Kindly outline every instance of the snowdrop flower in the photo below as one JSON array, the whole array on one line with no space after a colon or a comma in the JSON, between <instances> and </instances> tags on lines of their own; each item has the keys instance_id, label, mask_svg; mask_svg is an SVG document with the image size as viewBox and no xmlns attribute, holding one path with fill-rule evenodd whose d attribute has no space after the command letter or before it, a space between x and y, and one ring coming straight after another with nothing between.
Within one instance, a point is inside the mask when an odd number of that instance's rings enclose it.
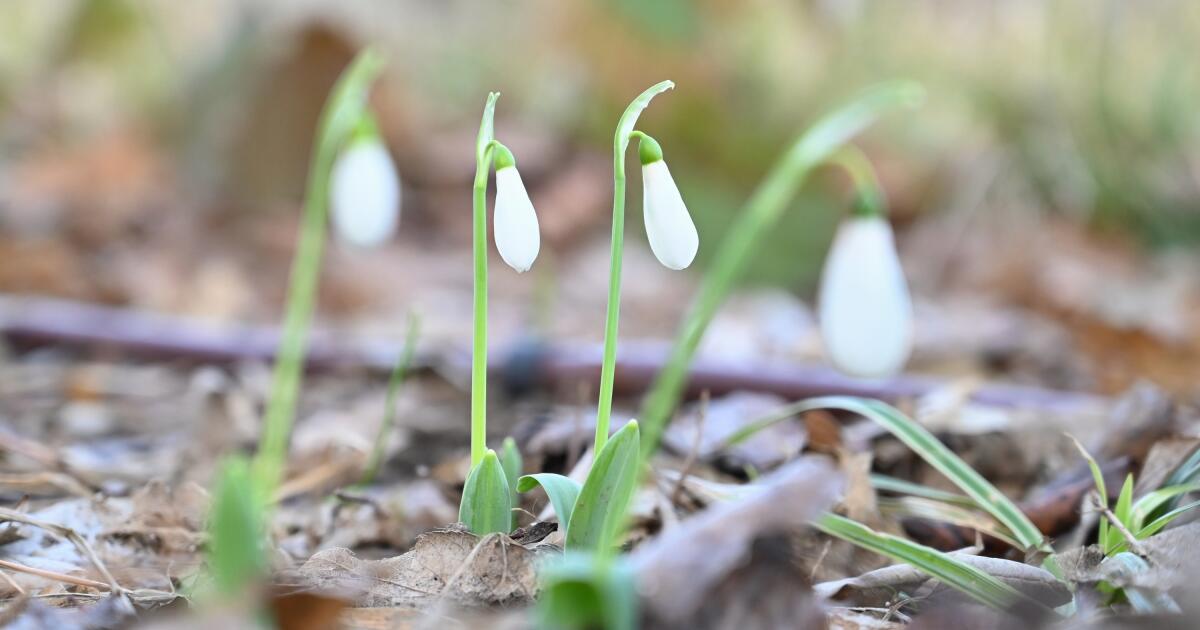
<instances>
[{"instance_id":1,"label":"snowdrop flower","mask_svg":"<svg viewBox=\"0 0 1200 630\"><path fill-rule=\"evenodd\" d=\"M661 147L654 139L644 134L640 134L639 153L642 165L645 228L651 249L662 264L670 269L681 270L689 266L697 254L699 242L697 231L679 191L663 158Z\"/></svg>"},{"instance_id":2,"label":"snowdrop flower","mask_svg":"<svg viewBox=\"0 0 1200 630\"><path fill-rule=\"evenodd\" d=\"M510 150L496 142L495 148L496 199L494 221L494 236L497 249L505 262L518 272L525 272L531 267L539 252L540 240L538 220L532 203L515 164L515 159Z\"/></svg>"},{"instance_id":3,"label":"snowdrop flower","mask_svg":"<svg viewBox=\"0 0 1200 630\"><path fill-rule=\"evenodd\" d=\"M895 246L891 226L880 213L854 216L844 221L838 230L823 270L819 298L819 320L826 352L837 368L851 375L862 377L885 377L899 372L909 357L912 343L912 304Z\"/></svg>"},{"instance_id":4,"label":"snowdrop flower","mask_svg":"<svg viewBox=\"0 0 1200 630\"><path fill-rule=\"evenodd\" d=\"M393 237L398 224L401 199L400 181L395 166L387 149L376 133L357 134L336 159L331 176L331 217L334 228L340 239L352 245L367 248L379 246Z\"/></svg>"}]
</instances>

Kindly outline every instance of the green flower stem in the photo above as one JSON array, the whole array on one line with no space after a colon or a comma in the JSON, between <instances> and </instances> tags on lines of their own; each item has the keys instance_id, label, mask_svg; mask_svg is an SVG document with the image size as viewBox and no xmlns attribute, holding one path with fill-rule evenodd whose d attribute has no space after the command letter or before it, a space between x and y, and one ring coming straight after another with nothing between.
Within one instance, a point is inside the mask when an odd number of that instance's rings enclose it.
<instances>
[{"instance_id":1,"label":"green flower stem","mask_svg":"<svg viewBox=\"0 0 1200 630\"><path fill-rule=\"evenodd\" d=\"M614 137L614 189L609 291L606 315L605 335L595 438L593 452L598 454L608 438L615 373L616 349L618 333L623 246L625 191L625 153L635 132L634 128L640 114L655 96L674 87L672 81L663 81L647 89L632 101L619 120Z\"/></svg>"},{"instance_id":2,"label":"green flower stem","mask_svg":"<svg viewBox=\"0 0 1200 630\"><path fill-rule=\"evenodd\" d=\"M340 77L322 111L309 169L303 219L296 253L293 260L281 343L278 351L260 445L254 464L254 476L264 501L270 500L283 472L305 359L307 336L316 302L320 267L324 249L331 170L337 154L351 136L366 112L366 98L370 85L382 68L382 57L370 48L360 53Z\"/></svg>"},{"instance_id":3,"label":"green flower stem","mask_svg":"<svg viewBox=\"0 0 1200 630\"><path fill-rule=\"evenodd\" d=\"M675 407L686 381L687 369L707 327L739 277L759 242L771 229L813 169L822 164L855 135L871 124L884 112L899 105L915 105L922 97L922 88L910 82L896 82L875 87L847 105L822 118L797 140L771 171L739 213L741 217L723 242L675 341L670 356L645 399L638 415L644 431L643 452L646 457L655 450L664 425Z\"/></svg>"},{"instance_id":4,"label":"green flower stem","mask_svg":"<svg viewBox=\"0 0 1200 630\"><path fill-rule=\"evenodd\" d=\"M862 150L853 145L845 145L832 156L828 162L845 170L851 179L854 188L855 198L852 208L852 215L859 217L886 217L886 198L874 168Z\"/></svg>"},{"instance_id":5,"label":"green flower stem","mask_svg":"<svg viewBox=\"0 0 1200 630\"><path fill-rule=\"evenodd\" d=\"M474 260L473 337L471 383L471 467L477 466L484 457L486 449L487 325L488 302L487 221L486 193L494 141L494 110L499 94L494 92L489 94L481 122L476 149L477 165L473 189L473 256Z\"/></svg>"}]
</instances>

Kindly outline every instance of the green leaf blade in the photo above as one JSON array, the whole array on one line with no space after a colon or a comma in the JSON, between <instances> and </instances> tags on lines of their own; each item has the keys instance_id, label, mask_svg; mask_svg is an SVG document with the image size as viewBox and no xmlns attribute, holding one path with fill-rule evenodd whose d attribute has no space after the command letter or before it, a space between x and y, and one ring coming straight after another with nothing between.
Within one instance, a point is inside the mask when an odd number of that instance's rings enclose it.
<instances>
[{"instance_id":1,"label":"green leaf blade","mask_svg":"<svg viewBox=\"0 0 1200 630\"><path fill-rule=\"evenodd\" d=\"M570 550L581 550L606 552L617 538L624 523L625 512L638 482L640 467L640 431L636 420L631 420L607 442L597 455L592 468L580 491L574 507L566 535L566 548Z\"/></svg>"},{"instance_id":2,"label":"green leaf blade","mask_svg":"<svg viewBox=\"0 0 1200 630\"><path fill-rule=\"evenodd\" d=\"M897 561L907 563L984 604L998 610L1006 610L1016 602L1027 598L1015 589L982 570L957 560L953 556L899 537L877 532L855 521L831 513L827 513L814 523L817 528L828 534Z\"/></svg>"},{"instance_id":3,"label":"green leaf blade","mask_svg":"<svg viewBox=\"0 0 1200 630\"><path fill-rule=\"evenodd\" d=\"M459 520L466 525L471 532L481 536L493 533L506 533L510 531L511 517L511 505L510 492L505 472L495 452L489 449L480 462L470 473L465 484L460 509Z\"/></svg>"},{"instance_id":4,"label":"green leaf blade","mask_svg":"<svg viewBox=\"0 0 1200 630\"><path fill-rule=\"evenodd\" d=\"M880 401L846 396L828 396L808 399L789 405L750 425L729 438L728 442L735 443L764 428L804 412L819 409L838 409L862 415L886 429L947 478L981 507L1009 529L1017 540L1028 548L1054 554L1040 531L1014 503L927 430L894 407ZM1056 575L1062 575L1050 555L1046 562L1046 568Z\"/></svg>"},{"instance_id":5,"label":"green leaf blade","mask_svg":"<svg viewBox=\"0 0 1200 630\"><path fill-rule=\"evenodd\" d=\"M579 482L562 475L550 473L539 473L520 477L516 487L517 491L522 493L527 492L538 486L542 487L549 498L560 523L560 528L565 531L569 528L574 508L583 486Z\"/></svg>"},{"instance_id":6,"label":"green leaf blade","mask_svg":"<svg viewBox=\"0 0 1200 630\"><path fill-rule=\"evenodd\" d=\"M264 574L266 566L262 545L263 527L263 506L257 494L248 461L241 457L230 457L221 465L211 511L209 526L211 541L209 552L209 565L218 593L228 597L235 596Z\"/></svg>"},{"instance_id":7,"label":"green leaf blade","mask_svg":"<svg viewBox=\"0 0 1200 630\"><path fill-rule=\"evenodd\" d=\"M518 482L524 467L523 459L514 439L510 437L506 437L502 444L500 460L510 491L510 507L517 507L519 503L517 492ZM510 510L510 531L517 528L517 513Z\"/></svg>"}]
</instances>

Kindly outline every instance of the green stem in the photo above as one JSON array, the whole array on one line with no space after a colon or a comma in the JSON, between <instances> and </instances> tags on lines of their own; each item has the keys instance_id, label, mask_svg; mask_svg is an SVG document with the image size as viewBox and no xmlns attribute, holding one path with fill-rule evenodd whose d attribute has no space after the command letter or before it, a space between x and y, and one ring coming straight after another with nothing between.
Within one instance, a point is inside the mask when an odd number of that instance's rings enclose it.
<instances>
[{"instance_id":1,"label":"green stem","mask_svg":"<svg viewBox=\"0 0 1200 630\"><path fill-rule=\"evenodd\" d=\"M845 145L828 160L829 164L841 167L849 176L854 188L855 200L851 207L853 215L861 218L886 216L886 198L874 168L862 150L853 145Z\"/></svg>"},{"instance_id":2,"label":"green stem","mask_svg":"<svg viewBox=\"0 0 1200 630\"><path fill-rule=\"evenodd\" d=\"M473 189L473 256L474 262L473 335L471 382L471 468L478 465L485 455L487 430L486 424L487 349L488 278L487 219L486 193L491 164L494 130L494 110L499 93L490 93L486 102L476 146L477 165Z\"/></svg>"},{"instance_id":3,"label":"green stem","mask_svg":"<svg viewBox=\"0 0 1200 630\"><path fill-rule=\"evenodd\" d=\"M710 322L741 274L755 249L754 245L768 233L814 168L824 162L855 135L875 121L881 113L898 105L912 105L919 101L922 89L908 81L878 85L850 103L821 119L799 138L776 164L739 213L740 219L722 243L686 318L677 335L670 355L647 396L638 415L643 427L643 452L646 457L655 450L664 425L677 404L686 380L688 366Z\"/></svg>"},{"instance_id":4,"label":"green stem","mask_svg":"<svg viewBox=\"0 0 1200 630\"><path fill-rule=\"evenodd\" d=\"M411 367L415 353L415 349L420 327L420 318L415 314L410 314L409 321L404 348L390 376L386 395L384 415L370 455L359 484L366 485L373 481L383 461L386 443L394 425L396 412L396 400L400 386L405 380Z\"/></svg>"},{"instance_id":5,"label":"green stem","mask_svg":"<svg viewBox=\"0 0 1200 630\"><path fill-rule=\"evenodd\" d=\"M282 474L301 381L306 352L306 340L316 302L320 267L324 249L331 168L337 154L358 124L365 112L367 90L383 66L381 57L370 48L362 52L341 75L322 112L309 169L303 219L296 252L293 258L282 338L274 368L272 386L266 411L260 447L254 463L255 476L264 501L269 501Z\"/></svg>"},{"instance_id":6,"label":"green stem","mask_svg":"<svg viewBox=\"0 0 1200 630\"><path fill-rule=\"evenodd\" d=\"M675 87L672 81L663 81L649 88L632 101L619 120L614 137L614 189L612 235L611 240L609 291L606 315L605 334L594 446L593 453L598 453L608 439L615 374L616 348L618 333L623 246L625 194L625 154L639 116L655 95Z\"/></svg>"}]
</instances>

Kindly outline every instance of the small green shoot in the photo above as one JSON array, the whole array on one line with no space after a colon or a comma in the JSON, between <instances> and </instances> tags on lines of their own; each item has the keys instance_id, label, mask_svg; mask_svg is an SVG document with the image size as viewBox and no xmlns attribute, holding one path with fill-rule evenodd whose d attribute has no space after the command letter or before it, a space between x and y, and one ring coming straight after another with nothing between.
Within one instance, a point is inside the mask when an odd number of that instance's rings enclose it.
<instances>
[{"instance_id":1,"label":"small green shoot","mask_svg":"<svg viewBox=\"0 0 1200 630\"><path fill-rule=\"evenodd\" d=\"M404 348L390 376L386 395L384 415L372 449L359 484L364 485L370 484L376 476L384 458L386 443L392 431L395 422L397 397L400 387L406 379L414 359L417 339L419 335L420 318L413 313L409 318Z\"/></svg>"},{"instance_id":2,"label":"small green shoot","mask_svg":"<svg viewBox=\"0 0 1200 630\"><path fill-rule=\"evenodd\" d=\"M610 558L604 555L569 551L562 557L546 563L540 572L542 587L537 606L537 619L541 628L574 629L633 630L637 625L637 594L633 572L618 558Z\"/></svg>"},{"instance_id":3,"label":"small green shoot","mask_svg":"<svg viewBox=\"0 0 1200 630\"><path fill-rule=\"evenodd\" d=\"M467 478L460 507L459 520L466 525L471 532L481 536L493 533L506 533L511 531L511 495L505 471L495 452L489 448L478 466L474 467Z\"/></svg>"},{"instance_id":4,"label":"small green shoot","mask_svg":"<svg viewBox=\"0 0 1200 630\"><path fill-rule=\"evenodd\" d=\"M545 490L558 517L560 525L566 532L566 546L567 550L592 551L602 554L609 552L616 542L623 526L626 509L636 488L640 472L640 430L637 422L631 420L608 441L598 454L583 485L565 476L546 473L523 476L516 487L522 493L539 486Z\"/></svg>"},{"instance_id":5,"label":"small green shoot","mask_svg":"<svg viewBox=\"0 0 1200 630\"><path fill-rule=\"evenodd\" d=\"M1200 490L1200 484L1168 485L1146 494L1135 501L1133 497L1134 479L1132 474L1127 475L1115 505L1110 511L1105 481L1098 463L1075 438L1071 437L1078 449L1089 465L1096 488L1096 500L1102 512L1099 520L1097 541L1106 556L1113 557L1129 549L1130 537L1135 541L1143 540L1160 531L1178 517L1200 506L1200 501L1164 511L1164 507L1175 504L1179 497Z\"/></svg>"},{"instance_id":6,"label":"small green shoot","mask_svg":"<svg viewBox=\"0 0 1200 630\"><path fill-rule=\"evenodd\" d=\"M566 534L566 548L571 549L593 550L602 554L608 551L615 543L624 525L626 510L631 500L640 475L640 430L636 420L631 420L600 450L578 496Z\"/></svg>"},{"instance_id":7,"label":"small green shoot","mask_svg":"<svg viewBox=\"0 0 1200 630\"><path fill-rule=\"evenodd\" d=\"M518 482L521 476L524 464L523 459L513 438L507 437L503 442L499 458L504 471L510 494L510 506L514 508L520 504L517 495ZM515 509L510 512L510 531L517 528L517 513Z\"/></svg>"},{"instance_id":8,"label":"small green shoot","mask_svg":"<svg viewBox=\"0 0 1200 630\"><path fill-rule=\"evenodd\" d=\"M264 511L255 492L254 483L247 460L239 456L227 458L220 466L209 521L210 544L208 551L208 564L217 593L227 599L236 599L265 575L267 565L262 545Z\"/></svg>"}]
</instances>

